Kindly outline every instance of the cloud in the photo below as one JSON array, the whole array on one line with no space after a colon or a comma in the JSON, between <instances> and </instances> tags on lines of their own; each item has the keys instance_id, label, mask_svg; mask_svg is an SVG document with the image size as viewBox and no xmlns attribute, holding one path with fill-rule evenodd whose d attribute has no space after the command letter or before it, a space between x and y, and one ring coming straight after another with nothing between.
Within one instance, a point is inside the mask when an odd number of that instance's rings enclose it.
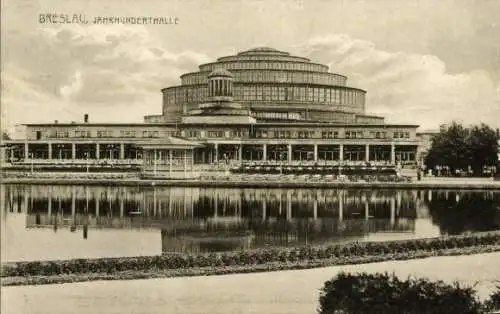
<instances>
[{"instance_id":1,"label":"cloud","mask_svg":"<svg viewBox=\"0 0 500 314\"><path fill-rule=\"evenodd\" d=\"M435 55L424 55L399 52L390 52L377 49L372 42L352 38L347 35L331 35L313 38L305 44L297 47L301 54L305 54L315 61L328 64L332 72L337 72L348 76L348 85L367 90L367 111L386 116L388 122L401 123L416 123L425 128L435 128L439 125L454 120L461 121L466 124L484 122L496 127L500 127L500 82L494 82L486 71L478 70L454 74L447 73L446 64Z\"/></svg>"},{"instance_id":2,"label":"cloud","mask_svg":"<svg viewBox=\"0 0 500 314\"><path fill-rule=\"evenodd\" d=\"M91 113L91 121L100 122L141 122L143 115L160 113L162 106L161 88L179 84L179 76L184 73L197 70L199 64L216 60L202 53L190 50L176 51L164 40L159 40L146 27L121 25L93 26L66 25L59 27L40 27L30 32L6 33L2 61L2 127L19 123L60 120L80 120L83 113ZM487 72L479 70L453 74L447 73L446 64L436 56L384 51L377 48L372 42L356 39L346 35L330 35L314 38L294 48L296 54L310 57L313 61L328 64L331 70L348 76L348 85L367 90L367 112L387 116L387 122L419 124L426 128L436 128L439 124L453 120L461 120L466 123L485 122L500 128L500 82L494 82ZM220 49L231 54L241 49L228 46Z\"/></svg>"},{"instance_id":3,"label":"cloud","mask_svg":"<svg viewBox=\"0 0 500 314\"><path fill-rule=\"evenodd\" d=\"M8 39L9 48L4 57L4 72L8 82L2 85L3 110L10 126L15 122L25 123L32 120L29 115L21 114L20 108L31 109L29 104L35 104L39 111L52 112L50 120L68 118L59 108L54 108L54 103L70 112L73 116L91 112L102 121L142 121L142 115L161 113L162 103L161 89L168 86L178 84L182 73L196 70L199 64L209 60L208 56L192 51L173 52L163 45L142 26L109 25L105 27L72 25L60 27L39 28L31 33L24 33L21 37L13 36ZM31 49L26 49L26 42L30 42ZM39 119L45 115L33 114ZM117 115L116 107L120 110Z\"/></svg>"}]
</instances>

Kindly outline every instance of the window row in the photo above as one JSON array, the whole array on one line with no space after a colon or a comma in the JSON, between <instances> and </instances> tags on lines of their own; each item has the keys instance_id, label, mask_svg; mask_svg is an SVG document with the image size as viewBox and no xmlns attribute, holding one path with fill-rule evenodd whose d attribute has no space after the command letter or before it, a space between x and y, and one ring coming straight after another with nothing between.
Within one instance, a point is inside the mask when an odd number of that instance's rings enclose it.
<instances>
[{"instance_id":1,"label":"window row","mask_svg":"<svg viewBox=\"0 0 500 314\"><path fill-rule=\"evenodd\" d=\"M306 139L341 139L339 138L348 139L386 139L391 138L387 132L372 131L366 132L367 131L353 130L345 131L343 135L338 131L319 131L297 130L272 130L260 129L252 131L254 132L252 133L248 130L233 130L227 132L222 130L214 131L208 131L206 132L194 130L189 130L185 132L185 136L189 138L196 138L205 137L205 133L207 138L243 138L247 137L258 138L283 138ZM398 132L394 133L394 138L402 138L397 135Z\"/></svg>"},{"instance_id":2,"label":"window row","mask_svg":"<svg viewBox=\"0 0 500 314\"><path fill-rule=\"evenodd\" d=\"M286 112L254 112L253 111L252 116L259 119L280 120L297 120L301 119L300 113Z\"/></svg>"},{"instance_id":3,"label":"window row","mask_svg":"<svg viewBox=\"0 0 500 314\"><path fill-rule=\"evenodd\" d=\"M346 81L345 77L330 73L297 72L277 71L249 71L237 72L233 72L234 80L238 82L268 82L291 83L304 83L315 84L336 85L345 86ZM182 80L182 85L207 84L209 80L205 72L186 75Z\"/></svg>"},{"instance_id":4,"label":"window row","mask_svg":"<svg viewBox=\"0 0 500 314\"><path fill-rule=\"evenodd\" d=\"M341 104L363 106L365 101L365 95L362 91L347 89L313 87L259 86L245 85L247 86L233 86L233 95L234 101L288 101L311 102L326 104ZM178 104L187 103L208 101L208 87L201 88L179 88L167 90L164 95L164 100L165 104Z\"/></svg>"},{"instance_id":5,"label":"window row","mask_svg":"<svg viewBox=\"0 0 500 314\"><path fill-rule=\"evenodd\" d=\"M322 134L322 138L325 139L335 139L339 137L339 132L337 131L323 131Z\"/></svg>"},{"instance_id":6,"label":"window row","mask_svg":"<svg viewBox=\"0 0 500 314\"><path fill-rule=\"evenodd\" d=\"M394 132L394 138L410 138L410 133L408 132Z\"/></svg>"},{"instance_id":7,"label":"window row","mask_svg":"<svg viewBox=\"0 0 500 314\"><path fill-rule=\"evenodd\" d=\"M121 130L118 136L116 131L110 130L97 130L94 136L92 131L88 130L78 130L74 131L57 131L47 132L48 138L90 138L94 137L101 138L109 138L118 137L129 138L133 138L137 136L137 132L128 130ZM149 138L154 137L160 137L160 131L153 131L145 130L139 133L143 137ZM171 136L175 135L176 131L161 132L167 136ZM41 139L43 136L41 131L37 131L37 139Z\"/></svg>"},{"instance_id":8,"label":"window row","mask_svg":"<svg viewBox=\"0 0 500 314\"><path fill-rule=\"evenodd\" d=\"M223 63L219 63L209 64L201 66L201 71L212 71L219 68L224 68L228 70L261 69L270 69L277 70L281 69L286 70L305 71L324 72L328 70L328 67L324 65L305 62L299 62L295 61L283 62L276 61L272 61L277 59L272 57L267 61L262 57L258 57L258 60L263 60L255 62L249 61L242 61Z\"/></svg>"}]
</instances>

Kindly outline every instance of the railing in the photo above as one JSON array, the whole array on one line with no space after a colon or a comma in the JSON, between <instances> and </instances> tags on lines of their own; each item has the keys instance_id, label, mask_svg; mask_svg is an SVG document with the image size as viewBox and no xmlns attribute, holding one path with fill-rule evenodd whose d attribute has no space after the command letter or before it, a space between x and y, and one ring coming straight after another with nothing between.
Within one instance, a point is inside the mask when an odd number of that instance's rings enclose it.
<instances>
[{"instance_id":1,"label":"railing","mask_svg":"<svg viewBox=\"0 0 500 314\"><path fill-rule=\"evenodd\" d=\"M33 164L36 165L87 165L85 164L94 165L140 165L143 163L142 159L29 159L27 160L23 160L11 162L6 161L5 164L18 165L29 165Z\"/></svg>"}]
</instances>

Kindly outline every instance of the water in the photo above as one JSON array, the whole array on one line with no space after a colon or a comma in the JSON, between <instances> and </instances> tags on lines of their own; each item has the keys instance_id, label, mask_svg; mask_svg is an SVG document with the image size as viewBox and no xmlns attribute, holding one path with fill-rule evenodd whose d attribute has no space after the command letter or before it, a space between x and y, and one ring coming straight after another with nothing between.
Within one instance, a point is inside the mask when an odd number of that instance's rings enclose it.
<instances>
[{"instance_id":1,"label":"water","mask_svg":"<svg viewBox=\"0 0 500 314\"><path fill-rule=\"evenodd\" d=\"M231 251L270 247L314 245L355 241L378 241L430 237L500 229L500 191L340 189L245 189L140 187L1 185L2 261L40 260L151 255L165 253Z\"/></svg>"}]
</instances>

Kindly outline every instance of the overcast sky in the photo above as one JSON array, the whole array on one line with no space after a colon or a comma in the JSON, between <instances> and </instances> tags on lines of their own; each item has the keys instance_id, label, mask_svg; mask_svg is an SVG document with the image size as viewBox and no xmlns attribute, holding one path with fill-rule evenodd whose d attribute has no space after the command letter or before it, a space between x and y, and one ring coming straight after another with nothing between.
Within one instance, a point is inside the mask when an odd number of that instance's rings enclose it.
<instances>
[{"instance_id":1,"label":"overcast sky","mask_svg":"<svg viewBox=\"0 0 500 314\"><path fill-rule=\"evenodd\" d=\"M423 129L435 129L439 124L457 120L467 124L483 122L500 128L500 1L496 0L419 0L329 1L325 0L291 1L248 0L244 1L217 0L205 1L135 0L39 1L4 0L2 10L2 128L11 129L15 123L24 123L81 120L84 113L89 113L92 122L141 122L145 114L161 114L161 88L180 83L179 74L197 70L198 64L258 46L268 46L306 57L330 66L330 71L348 75L348 85L367 90L367 113L385 115L387 122L420 124ZM91 25L96 16L127 16L178 17L178 25ZM90 21L88 25L53 25L39 23L39 13L82 14Z\"/></svg>"}]
</instances>

